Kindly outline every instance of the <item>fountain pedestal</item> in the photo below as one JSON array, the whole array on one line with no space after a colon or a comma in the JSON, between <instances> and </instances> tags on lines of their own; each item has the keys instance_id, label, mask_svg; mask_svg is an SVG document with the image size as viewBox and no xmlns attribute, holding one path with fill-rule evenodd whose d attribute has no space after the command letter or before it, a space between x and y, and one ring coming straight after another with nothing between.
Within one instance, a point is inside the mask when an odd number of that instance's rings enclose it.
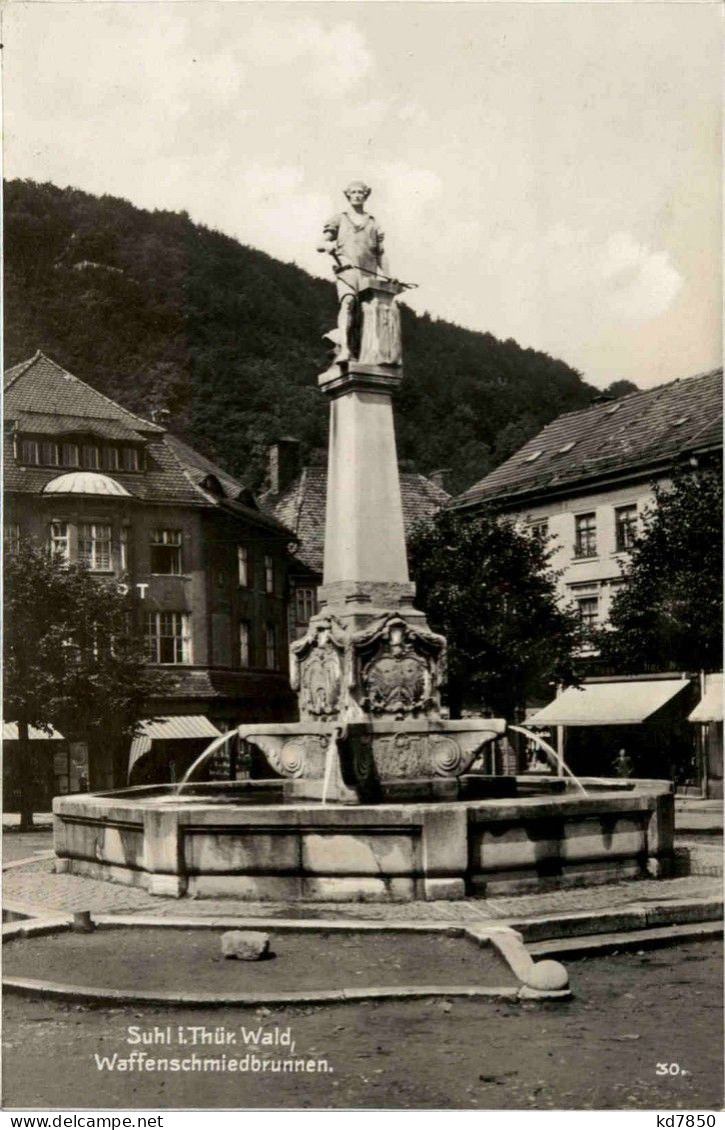
<instances>
[{"instance_id":1,"label":"fountain pedestal","mask_svg":"<svg viewBox=\"0 0 725 1130\"><path fill-rule=\"evenodd\" d=\"M451 723L441 718L440 692L445 678L446 639L430 630L423 613L414 606L415 587L409 578L391 399L402 381L399 316L395 300L399 284L376 280L361 292L361 346L358 360L334 364L318 379L321 390L331 401L323 584L318 591L320 610L311 620L307 634L291 646L291 683L299 698L300 720L293 735L271 727L244 727L239 734L262 748L276 772L295 779L294 796L350 803L374 803L387 799L391 787L407 780L425 792L427 782L458 778L470 768L482 747L505 732L504 721L490 719Z\"/></svg>"}]
</instances>

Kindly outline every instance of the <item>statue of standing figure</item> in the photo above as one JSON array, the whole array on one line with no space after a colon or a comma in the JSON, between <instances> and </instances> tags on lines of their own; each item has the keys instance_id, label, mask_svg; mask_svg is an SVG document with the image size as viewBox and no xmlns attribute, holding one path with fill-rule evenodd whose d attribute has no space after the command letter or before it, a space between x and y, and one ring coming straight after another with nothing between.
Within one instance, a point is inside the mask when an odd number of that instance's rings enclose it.
<instances>
[{"instance_id":1,"label":"statue of standing figure","mask_svg":"<svg viewBox=\"0 0 725 1130\"><path fill-rule=\"evenodd\" d=\"M363 181L352 181L344 191L349 204L349 209L335 215L323 227L323 240L316 250L330 254L334 261L333 269L336 276L339 306L336 362L348 362L357 352L355 342L359 304L359 294L378 278L387 279L388 268L384 252L384 232L373 216L363 209L371 190Z\"/></svg>"}]
</instances>

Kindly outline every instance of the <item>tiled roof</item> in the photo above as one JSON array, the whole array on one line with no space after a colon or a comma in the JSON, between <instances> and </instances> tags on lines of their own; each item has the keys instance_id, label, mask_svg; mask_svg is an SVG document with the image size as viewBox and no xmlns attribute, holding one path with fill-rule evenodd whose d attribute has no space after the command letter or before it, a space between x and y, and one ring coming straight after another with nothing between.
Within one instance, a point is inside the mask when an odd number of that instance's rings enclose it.
<instances>
[{"instance_id":1,"label":"tiled roof","mask_svg":"<svg viewBox=\"0 0 725 1130\"><path fill-rule=\"evenodd\" d=\"M190 480L165 440L166 436L162 436L146 446L146 471L139 473L113 472L113 478L137 499L148 502L170 503L200 507L209 507L213 504ZM59 475L59 468L18 465L13 457L12 444L5 443L4 487L6 492L41 493L46 485Z\"/></svg>"},{"instance_id":2,"label":"tiled roof","mask_svg":"<svg viewBox=\"0 0 725 1130\"><path fill-rule=\"evenodd\" d=\"M178 459L194 482L199 486L210 474L215 476L228 496L235 499L245 489L242 485L225 471L204 456L197 452L177 437L167 434L167 442Z\"/></svg>"},{"instance_id":3,"label":"tiled roof","mask_svg":"<svg viewBox=\"0 0 725 1130\"><path fill-rule=\"evenodd\" d=\"M323 565L327 479L327 468L321 464L306 467L284 491L277 495L268 492L260 497L260 503L292 530L300 541L295 555L305 565L316 573L322 573ZM400 473L400 481L404 523L406 534L418 519L430 516L450 500L450 494L422 475L410 473Z\"/></svg>"},{"instance_id":4,"label":"tiled roof","mask_svg":"<svg viewBox=\"0 0 725 1130\"><path fill-rule=\"evenodd\" d=\"M131 413L65 370L39 351L30 359L6 372L4 382L4 413L6 419L14 419L17 413L37 412L46 415L60 415L94 419L120 421L133 431L142 434L163 434L164 429Z\"/></svg>"},{"instance_id":5,"label":"tiled roof","mask_svg":"<svg viewBox=\"0 0 725 1130\"><path fill-rule=\"evenodd\" d=\"M454 500L455 507L495 500L499 502L511 496L565 489L582 481L594 481L622 471L668 463L688 453L722 447L722 369L717 369L560 416L529 441L516 453L484 478Z\"/></svg>"},{"instance_id":6,"label":"tiled roof","mask_svg":"<svg viewBox=\"0 0 725 1130\"><path fill-rule=\"evenodd\" d=\"M113 471L113 479L138 500L206 508L222 508L235 515L279 531L287 536L289 532L275 517L259 512L243 486L220 468L161 427L137 417L78 379L41 353L5 373L5 419L19 431L46 434L66 434L85 428L106 438L145 444L146 470L136 473ZM63 471L59 468L17 465L11 443L5 443L4 489L9 492L39 493ZM213 495L201 485L210 473L216 477L227 497Z\"/></svg>"},{"instance_id":7,"label":"tiled roof","mask_svg":"<svg viewBox=\"0 0 725 1130\"><path fill-rule=\"evenodd\" d=\"M254 522L278 530L289 537L290 530L281 520L266 511L260 511L250 491L221 468L177 438L167 433L164 439L165 446L170 449L189 480L208 497L209 493L203 485L210 475L214 476L219 482L227 497L215 499L215 503L230 512Z\"/></svg>"},{"instance_id":8,"label":"tiled roof","mask_svg":"<svg viewBox=\"0 0 725 1130\"><path fill-rule=\"evenodd\" d=\"M31 412L23 412L11 409L13 415L9 416L6 408L6 422L14 424L15 430L30 435L70 436L91 435L121 442L132 443L146 442L148 437L140 434L138 430L130 427L124 422L114 419L103 419L95 417L80 417L71 415Z\"/></svg>"}]
</instances>

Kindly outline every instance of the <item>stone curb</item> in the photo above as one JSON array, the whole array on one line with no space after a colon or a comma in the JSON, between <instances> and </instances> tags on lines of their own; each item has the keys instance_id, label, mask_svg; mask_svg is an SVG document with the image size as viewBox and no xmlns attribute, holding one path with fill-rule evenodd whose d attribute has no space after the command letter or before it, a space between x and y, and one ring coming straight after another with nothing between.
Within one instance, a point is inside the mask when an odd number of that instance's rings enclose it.
<instances>
[{"instance_id":1,"label":"stone curb","mask_svg":"<svg viewBox=\"0 0 725 1130\"><path fill-rule=\"evenodd\" d=\"M640 930L584 936L572 938L550 939L531 943L528 947L532 956L539 958L563 958L660 947L678 944L682 942L705 940L723 936L723 921L677 924Z\"/></svg>"},{"instance_id":2,"label":"stone curb","mask_svg":"<svg viewBox=\"0 0 725 1130\"><path fill-rule=\"evenodd\" d=\"M223 1005L253 1006L263 1004L326 1003L344 1001L460 996L505 999L563 999L572 995L565 969L556 962L537 963L526 950L521 936L501 922L490 927L485 921L477 925L453 926L444 923L422 924L405 924L402 931L393 924L365 923L365 932L401 932L436 933L464 937L479 947L490 943L520 983L517 987L441 986L411 986L352 988L337 990L286 991L277 993L203 994L146 990L128 990L72 985L37 979L9 977L2 979L6 991L74 1000L157 1003L215 1007ZM172 920L128 916L92 915L95 927L108 928L140 927L155 928L218 928L223 925L240 925L240 919ZM66 916L13 923L2 928L2 941L72 930L73 918ZM341 932L357 931L357 923L343 920L334 922L333 928ZM555 987L547 987L547 967L555 966L561 975ZM330 924L306 920L302 929L320 931ZM254 927L278 928L277 920L253 920ZM299 929L299 924L292 920L285 920L286 930Z\"/></svg>"},{"instance_id":3,"label":"stone curb","mask_svg":"<svg viewBox=\"0 0 725 1130\"><path fill-rule=\"evenodd\" d=\"M443 933L453 937L466 935L470 923L448 923L435 920L406 922L382 922L378 920L338 919L278 919L274 918L229 916L204 918L179 916L158 918L147 914L98 914L92 913L93 923L102 928L110 928L126 926L164 928L213 928L288 931L395 933ZM508 925L498 921L489 924L488 920L482 920L488 930L505 929Z\"/></svg>"},{"instance_id":4,"label":"stone curb","mask_svg":"<svg viewBox=\"0 0 725 1130\"><path fill-rule=\"evenodd\" d=\"M2 872L22 867L48 859L55 858L55 853L53 849L39 851L32 856L17 860L13 860L2 864Z\"/></svg>"},{"instance_id":5,"label":"stone curb","mask_svg":"<svg viewBox=\"0 0 725 1130\"><path fill-rule=\"evenodd\" d=\"M542 940L605 933L642 930L659 926L672 926L690 923L712 921L723 917L723 899L683 899L649 903L636 903L620 908L581 912L576 914L503 920L507 925L521 933L528 944Z\"/></svg>"},{"instance_id":6,"label":"stone curb","mask_svg":"<svg viewBox=\"0 0 725 1130\"><path fill-rule=\"evenodd\" d=\"M571 997L571 990L544 993L529 989L525 986L493 988L472 986L421 986L375 987L364 989L293 991L271 993L215 994L166 993L149 990L132 991L64 984L37 979L8 977L2 979L5 992L40 996L47 998L105 1004L133 1004L138 1003L195 1007L257 1007L261 1006L344 1003L356 1003L367 1000L431 998L528 999L532 997L562 998Z\"/></svg>"}]
</instances>

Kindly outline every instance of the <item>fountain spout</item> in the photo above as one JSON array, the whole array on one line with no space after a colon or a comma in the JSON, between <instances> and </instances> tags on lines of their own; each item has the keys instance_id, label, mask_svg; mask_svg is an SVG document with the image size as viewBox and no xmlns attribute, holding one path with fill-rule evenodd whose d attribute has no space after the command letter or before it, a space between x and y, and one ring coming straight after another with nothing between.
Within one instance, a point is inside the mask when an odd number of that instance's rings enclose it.
<instances>
[{"instance_id":1,"label":"fountain spout","mask_svg":"<svg viewBox=\"0 0 725 1130\"><path fill-rule=\"evenodd\" d=\"M175 792L178 795L184 787L188 784L193 773L210 757L217 752L232 738L237 736L238 731L233 729L214 739L206 749L197 757L176 786Z\"/></svg>"},{"instance_id":2,"label":"fountain spout","mask_svg":"<svg viewBox=\"0 0 725 1130\"><path fill-rule=\"evenodd\" d=\"M517 725L509 724L508 729L521 733L535 742L549 755L553 756L557 765L561 767L562 771L571 778L576 786L584 795L588 795L587 791L576 776L569 768L566 764L563 758L551 745L538 735L532 731L524 727Z\"/></svg>"}]
</instances>

